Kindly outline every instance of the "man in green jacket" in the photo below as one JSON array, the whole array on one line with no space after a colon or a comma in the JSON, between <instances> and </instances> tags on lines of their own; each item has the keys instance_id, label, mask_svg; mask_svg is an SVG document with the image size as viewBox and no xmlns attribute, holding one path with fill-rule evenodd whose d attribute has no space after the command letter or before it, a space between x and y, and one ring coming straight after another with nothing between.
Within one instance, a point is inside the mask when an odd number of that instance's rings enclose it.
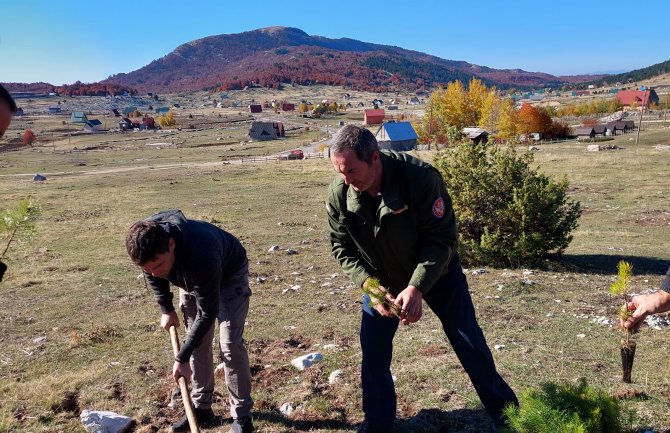
<instances>
[{"instance_id":1,"label":"man in green jacket","mask_svg":"<svg viewBox=\"0 0 670 433\"><path fill-rule=\"evenodd\" d=\"M327 206L332 252L344 271L359 288L371 277L379 280L389 302L397 306L397 317L386 303L370 304L370 297L364 295L360 338L362 353L362 381L364 421L358 428L359 432L387 432L392 429L396 414L396 396L390 368L392 353L392 340L400 322L407 325L418 321L422 317L423 299L439 318L450 343L471 380L486 410L493 420L495 429L505 423L501 411L507 404L519 405L515 395L496 370L493 358L477 321L456 248L457 236L456 222L450 199L439 172L427 163L405 154L380 151L373 133L363 127L348 125L340 129L330 142L331 161L338 175L329 188Z\"/></svg>"}]
</instances>

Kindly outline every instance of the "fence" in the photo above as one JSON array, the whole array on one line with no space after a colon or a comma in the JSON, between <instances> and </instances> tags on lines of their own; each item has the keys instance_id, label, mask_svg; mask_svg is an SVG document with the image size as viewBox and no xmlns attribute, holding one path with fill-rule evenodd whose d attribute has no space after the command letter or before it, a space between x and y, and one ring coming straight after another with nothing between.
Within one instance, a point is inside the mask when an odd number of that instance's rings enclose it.
<instances>
[{"instance_id":1,"label":"fence","mask_svg":"<svg viewBox=\"0 0 670 433\"><path fill-rule=\"evenodd\" d=\"M303 158L296 158L285 154L277 155L255 156L229 157L223 160L227 162L254 163L263 163L280 161L297 160L318 159L322 159L327 157L326 152L311 152L309 153L304 153Z\"/></svg>"}]
</instances>

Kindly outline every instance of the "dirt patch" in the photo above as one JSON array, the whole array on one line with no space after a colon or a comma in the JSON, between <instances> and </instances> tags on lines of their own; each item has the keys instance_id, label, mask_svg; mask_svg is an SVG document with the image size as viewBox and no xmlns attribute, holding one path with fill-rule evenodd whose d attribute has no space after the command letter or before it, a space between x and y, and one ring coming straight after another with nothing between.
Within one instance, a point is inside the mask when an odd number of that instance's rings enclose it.
<instances>
[{"instance_id":1,"label":"dirt patch","mask_svg":"<svg viewBox=\"0 0 670 433\"><path fill-rule=\"evenodd\" d=\"M114 400L122 401L125 400L126 392L124 384L120 382L115 382L108 386L108 398Z\"/></svg>"},{"instance_id":2,"label":"dirt patch","mask_svg":"<svg viewBox=\"0 0 670 433\"><path fill-rule=\"evenodd\" d=\"M431 357L436 357L444 354L448 351L444 346L432 345L422 346L418 351L418 354L422 356Z\"/></svg>"},{"instance_id":3,"label":"dirt patch","mask_svg":"<svg viewBox=\"0 0 670 433\"><path fill-rule=\"evenodd\" d=\"M624 389L619 389L614 392L614 397L619 400L633 400L631 399L645 400L648 398L647 394L643 391L635 389L628 388Z\"/></svg>"},{"instance_id":4,"label":"dirt patch","mask_svg":"<svg viewBox=\"0 0 670 433\"><path fill-rule=\"evenodd\" d=\"M663 210L651 210L653 211L642 212L637 218L629 219L619 220L620 223L625 224L631 224L641 226L657 227L662 226L670 226L670 212Z\"/></svg>"},{"instance_id":5,"label":"dirt patch","mask_svg":"<svg viewBox=\"0 0 670 433\"><path fill-rule=\"evenodd\" d=\"M78 415L80 411L79 402L78 404L79 392L66 392L62 398L58 403L52 405L51 409L54 413L71 412Z\"/></svg>"}]
</instances>

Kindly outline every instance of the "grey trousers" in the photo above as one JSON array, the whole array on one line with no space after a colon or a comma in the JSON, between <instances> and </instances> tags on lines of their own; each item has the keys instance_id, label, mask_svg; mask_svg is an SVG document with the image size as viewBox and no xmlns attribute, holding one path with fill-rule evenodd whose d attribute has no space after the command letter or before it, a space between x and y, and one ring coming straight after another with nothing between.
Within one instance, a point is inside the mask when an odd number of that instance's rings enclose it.
<instances>
[{"instance_id":1,"label":"grey trousers","mask_svg":"<svg viewBox=\"0 0 670 433\"><path fill-rule=\"evenodd\" d=\"M224 290L220 292L219 312L218 316L220 345L220 357L224 365L225 380L228 392L231 416L236 419L250 415L253 404L251 396L251 378L248 355L243 337L244 328L249 306L249 297L251 293L248 284L248 272L245 266L243 275L239 274L224 282ZM211 408L215 385L213 355L213 343L215 328L214 323L201 343L194 351L190 359L190 365L193 371L193 375L191 396L194 406L201 409ZM179 303L187 329L196 319L197 309L195 297L180 288L179 295Z\"/></svg>"}]
</instances>

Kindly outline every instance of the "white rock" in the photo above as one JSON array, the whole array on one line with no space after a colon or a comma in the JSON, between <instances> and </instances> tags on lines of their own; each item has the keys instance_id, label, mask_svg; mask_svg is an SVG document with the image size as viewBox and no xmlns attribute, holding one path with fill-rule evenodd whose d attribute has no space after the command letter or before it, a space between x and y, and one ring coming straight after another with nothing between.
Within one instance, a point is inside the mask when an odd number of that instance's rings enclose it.
<instances>
[{"instance_id":1,"label":"white rock","mask_svg":"<svg viewBox=\"0 0 670 433\"><path fill-rule=\"evenodd\" d=\"M323 347L324 350L330 350L335 349L339 347L337 344L324 344Z\"/></svg>"},{"instance_id":2,"label":"white rock","mask_svg":"<svg viewBox=\"0 0 670 433\"><path fill-rule=\"evenodd\" d=\"M281 405L279 409L282 414L287 417L289 417L293 414L294 410L293 406L290 403L286 402Z\"/></svg>"},{"instance_id":3,"label":"white rock","mask_svg":"<svg viewBox=\"0 0 670 433\"><path fill-rule=\"evenodd\" d=\"M271 246L268 250L268 252L273 252L277 251L281 249L278 245L275 245Z\"/></svg>"},{"instance_id":4,"label":"white rock","mask_svg":"<svg viewBox=\"0 0 670 433\"><path fill-rule=\"evenodd\" d=\"M531 286L535 284L534 281L530 280L526 278L525 278L521 280L521 283L525 285Z\"/></svg>"},{"instance_id":5,"label":"white rock","mask_svg":"<svg viewBox=\"0 0 670 433\"><path fill-rule=\"evenodd\" d=\"M293 255L297 254L297 251L289 248L290 249L286 249L286 253L289 255Z\"/></svg>"},{"instance_id":6,"label":"white rock","mask_svg":"<svg viewBox=\"0 0 670 433\"><path fill-rule=\"evenodd\" d=\"M525 276L532 275L533 273L533 271L528 269L524 269L522 272L522 275Z\"/></svg>"},{"instance_id":7,"label":"white rock","mask_svg":"<svg viewBox=\"0 0 670 433\"><path fill-rule=\"evenodd\" d=\"M479 275L487 273L487 270L485 269L477 269L472 271L471 270L471 275Z\"/></svg>"},{"instance_id":8,"label":"white rock","mask_svg":"<svg viewBox=\"0 0 670 433\"><path fill-rule=\"evenodd\" d=\"M87 432L92 433L121 433L126 431L132 422L131 418L108 411L99 411L84 410L79 417Z\"/></svg>"},{"instance_id":9,"label":"white rock","mask_svg":"<svg viewBox=\"0 0 670 433\"><path fill-rule=\"evenodd\" d=\"M498 344L494 345L494 347L495 350L500 350L506 347L505 346L504 344Z\"/></svg>"},{"instance_id":10,"label":"white rock","mask_svg":"<svg viewBox=\"0 0 670 433\"><path fill-rule=\"evenodd\" d=\"M32 340L34 342L32 343L39 344L45 342L47 339L47 337L45 336L41 336L37 337Z\"/></svg>"},{"instance_id":11,"label":"white rock","mask_svg":"<svg viewBox=\"0 0 670 433\"><path fill-rule=\"evenodd\" d=\"M302 287L299 285L294 285L293 287L287 288L282 291L282 294L284 294L290 291L296 292Z\"/></svg>"},{"instance_id":12,"label":"white rock","mask_svg":"<svg viewBox=\"0 0 670 433\"><path fill-rule=\"evenodd\" d=\"M575 336L578 338L585 338L586 335L582 333L578 334Z\"/></svg>"},{"instance_id":13,"label":"white rock","mask_svg":"<svg viewBox=\"0 0 670 433\"><path fill-rule=\"evenodd\" d=\"M587 151L592 152L596 152L600 151L600 146L596 144L592 144L587 146Z\"/></svg>"},{"instance_id":14,"label":"white rock","mask_svg":"<svg viewBox=\"0 0 670 433\"><path fill-rule=\"evenodd\" d=\"M341 379L343 375L343 371L339 369L337 369L330 373L329 378L328 380L331 385L335 383Z\"/></svg>"},{"instance_id":15,"label":"white rock","mask_svg":"<svg viewBox=\"0 0 670 433\"><path fill-rule=\"evenodd\" d=\"M263 283L266 281L266 277L260 276L259 275L256 279L257 282L262 284Z\"/></svg>"},{"instance_id":16,"label":"white rock","mask_svg":"<svg viewBox=\"0 0 670 433\"><path fill-rule=\"evenodd\" d=\"M319 361L323 360L323 355L319 352L314 352L303 356L296 358L291 361L291 364L295 367L300 371L301 371Z\"/></svg>"},{"instance_id":17,"label":"white rock","mask_svg":"<svg viewBox=\"0 0 670 433\"><path fill-rule=\"evenodd\" d=\"M667 320L661 317L657 316L650 316L652 315L645 317L645 323L651 328L657 330L661 330L662 328L670 326L670 322Z\"/></svg>"}]
</instances>

